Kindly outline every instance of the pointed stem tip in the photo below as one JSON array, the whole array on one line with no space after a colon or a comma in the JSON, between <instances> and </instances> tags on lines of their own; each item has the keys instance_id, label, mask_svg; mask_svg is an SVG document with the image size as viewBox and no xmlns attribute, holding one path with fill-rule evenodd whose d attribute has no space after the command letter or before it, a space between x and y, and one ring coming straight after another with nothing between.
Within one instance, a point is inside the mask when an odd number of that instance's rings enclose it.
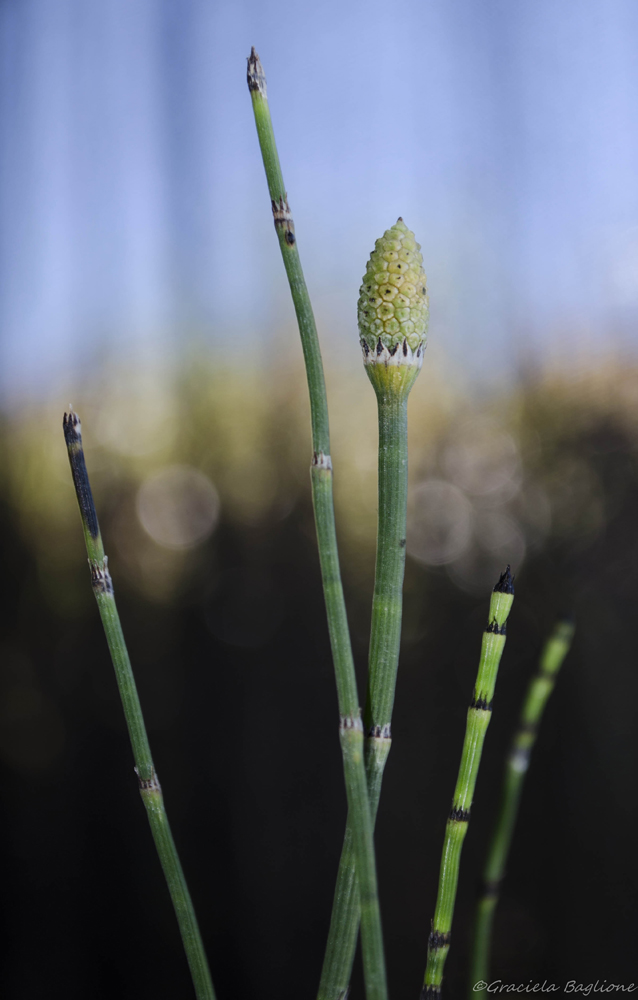
<instances>
[{"instance_id":1,"label":"pointed stem tip","mask_svg":"<svg viewBox=\"0 0 638 1000\"><path fill-rule=\"evenodd\" d=\"M497 583L494 588L494 593L514 594L514 578L511 573L509 563L507 568L501 575Z\"/></svg>"},{"instance_id":2,"label":"pointed stem tip","mask_svg":"<svg viewBox=\"0 0 638 1000\"><path fill-rule=\"evenodd\" d=\"M265 98L267 97L266 80L262 65L258 55L253 45L251 49L251 53L248 58L247 75L247 81L250 92L255 91Z\"/></svg>"},{"instance_id":3,"label":"pointed stem tip","mask_svg":"<svg viewBox=\"0 0 638 1000\"><path fill-rule=\"evenodd\" d=\"M81 435L81 425L79 416L70 409L69 414L65 413L63 419L63 429L66 443L68 447L73 444L81 444L82 440Z\"/></svg>"}]
</instances>

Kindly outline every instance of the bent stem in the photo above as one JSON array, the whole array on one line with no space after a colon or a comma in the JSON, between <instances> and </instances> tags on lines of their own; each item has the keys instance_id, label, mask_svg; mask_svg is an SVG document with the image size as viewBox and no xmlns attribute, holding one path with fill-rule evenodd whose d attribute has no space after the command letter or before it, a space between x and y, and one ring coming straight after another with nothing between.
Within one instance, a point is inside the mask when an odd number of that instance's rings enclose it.
<instances>
[{"instance_id":1,"label":"bent stem","mask_svg":"<svg viewBox=\"0 0 638 1000\"><path fill-rule=\"evenodd\" d=\"M112 660L132 747L140 790L156 847L174 907L196 994L198 1000L215 1000L215 995L195 913L169 825L159 780L155 771L137 690L115 602L113 586L103 545L83 452L80 420L74 412L64 415L63 427L76 494L80 510L93 588Z\"/></svg>"},{"instance_id":2,"label":"bent stem","mask_svg":"<svg viewBox=\"0 0 638 1000\"><path fill-rule=\"evenodd\" d=\"M515 595L509 565L494 589L490 604L488 623L484 633L477 677L472 700L468 713L462 756L451 811L447 822L443 848L435 913L428 942L427 963L421 1000L437 1000L440 995L444 966L450 947L452 922L458 882L462 847L467 830L484 741L491 717L492 703L499 666L506 639L506 624Z\"/></svg>"},{"instance_id":3,"label":"bent stem","mask_svg":"<svg viewBox=\"0 0 638 1000\"><path fill-rule=\"evenodd\" d=\"M478 991L472 988L488 979L489 971L493 920L516 822L522 790L537 732L547 702L554 688L557 675L570 648L574 632L574 624L566 619L557 624L542 650L538 670L529 683L517 728L506 763L498 815L489 848L483 874L482 888L476 911L470 971L469 995L473 997Z\"/></svg>"},{"instance_id":4,"label":"bent stem","mask_svg":"<svg viewBox=\"0 0 638 1000\"><path fill-rule=\"evenodd\" d=\"M340 734L349 814L352 818L352 841L360 885L362 942L362 953L367 997L371 1000L385 1000L387 991L372 828L364 760L364 736L339 565L334 514L328 414L323 368L315 322L299 256L293 221L286 194L268 105L265 76L258 56L253 47L248 62L248 83L269 191L275 226L299 327L306 369L310 400L313 454L311 480L316 529L330 639L336 678L340 718Z\"/></svg>"}]
</instances>

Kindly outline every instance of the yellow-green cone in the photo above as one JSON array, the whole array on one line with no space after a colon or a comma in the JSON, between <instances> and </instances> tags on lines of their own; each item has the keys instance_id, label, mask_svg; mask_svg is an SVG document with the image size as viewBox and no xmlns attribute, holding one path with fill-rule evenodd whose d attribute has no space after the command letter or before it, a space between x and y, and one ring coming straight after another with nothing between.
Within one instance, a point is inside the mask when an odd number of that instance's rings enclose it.
<instances>
[{"instance_id":1,"label":"yellow-green cone","mask_svg":"<svg viewBox=\"0 0 638 1000\"><path fill-rule=\"evenodd\" d=\"M377 240L366 269L358 304L358 318L361 343L366 365L378 363L397 365L407 364L421 366L425 346L429 313L426 280L419 243L400 217L396 223Z\"/></svg>"}]
</instances>

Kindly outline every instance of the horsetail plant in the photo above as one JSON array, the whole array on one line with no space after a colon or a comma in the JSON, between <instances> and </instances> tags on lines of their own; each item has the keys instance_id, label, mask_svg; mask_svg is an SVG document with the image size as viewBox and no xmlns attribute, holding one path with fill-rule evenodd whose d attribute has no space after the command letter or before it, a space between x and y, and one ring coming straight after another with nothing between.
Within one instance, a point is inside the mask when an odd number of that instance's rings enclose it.
<instances>
[{"instance_id":1,"label":"horsetail plant","mask_svg":"<svg viewBox=\"0 0 638 1000\"><path fill-rule=\"evenodd\" d=\"M477 903L471 960L469 992L471 997L476 995L475 985L488 980L493 919L514 831L525 777L545 706L554 688L557 675L570 648L574 632L574 624L566 619L557 624L542 650L538 670L530 681L524 700L519 722L506 763L498 815L492 836L484 869L481 895Z\"/></svg>"},{"instance_id":2,"label":"horsetail plant","mask_svg":"<svg viewBox=\"0 0 638 1000\"><path fill-rule=\"evenodd\" d=\"M436 907L428 942L427 963L421 1000L437 1000L441 993L444 966L450 948L452 923L459 873L462 847L467 830L484 741L491 717L494 692L500 662L506 639L506 625L514 597L513 581L509 565L496 584L491 597L487 627L484 632L477 678L468 714L462 756L450 814L446 826L440 871Z\"/></svg>"},{"instance_id":3,"label":"horsetail plant","mask_svg":"<svg viewBox=\"0 0 638 1000\"><path fill-rule=\"evenodd\" d=\"M370 640L368 688L364 716L366 736L366 768L373 826L376 819L384 770L391 746L391 721L398 665L402 614L402 594L405 563L408 460L407 449L407 406L409 394L422 365L428 323L428 300L419 244L401 218L375 243L360 290L358 317L364 364L377 398L379 431L377 551ZM354 858L352 820L349 814L341 856L318 1000L340 1000L349 987L359 925L358 872Z\"/></svg>"},{"instance_id":4,"label":"horsetail plant","mask_svg":"<svg viewBox=\"0 0 638 1000\"><path fill-rule=\"evenodd\" d=\"M328 412L323 367L314 317L301 265L293 221L283 180L268 103L265 75L254 47L248 60L247 79L266 176L275 226L297 318L305 363L310 400L313 456L311 467L311 481L317 538L329 632L336 679L340 718L339 729L349 813L351 819L353 852L358 874L364 975L368 1000L386 1000L387 990L371 816L364 759L364 734L339 564L334 514Z\"/></svg>"},{"instance_id":5,"label":"horsetail plant","mask_svg":"<svg viewBox=\"0 0 638 1000\"><path fill-rule=\"evenodd\" d=\"M155 844L173 903L189 966L197 1000L215 1000L215 995L195 913L168 821L159 780L155 771L135 681L116 606L112 584L85 462L79 417L72 411L64 415L63 426L73 481L79 506L91 575L92 584L112 660L132 747L141 795L147 814Z\"/></svg>"}]
</instances>

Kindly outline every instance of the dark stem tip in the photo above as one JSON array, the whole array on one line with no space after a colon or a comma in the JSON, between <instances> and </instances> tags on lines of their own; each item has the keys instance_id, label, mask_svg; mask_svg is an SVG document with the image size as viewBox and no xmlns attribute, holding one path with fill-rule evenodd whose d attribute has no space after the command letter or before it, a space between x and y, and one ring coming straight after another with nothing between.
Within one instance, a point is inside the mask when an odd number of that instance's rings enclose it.
<instances>
[{"instance_id":1,"label":"dark stem tip","mask_svg":"<svg viewBox=\"0 0 638 1000\"><path fill-rule=\"evenodd\" d=\"M65 439L67 446L74 444L81 444L81 425L79 416L70 409L69 413L65 413L63 419L63 428Z\"/></svg>"},{"instance_id":2,"label":"dark stem tip","mask_svg":"<svg viewBox=\"0 0 638 1000\"><path fill-rule=\"evenodd\" d=\"M501 575L498 582L494 588L494 593L500 593L514 595L514 578L511 573L510 565L508 564L507 568Z\"/></svg>"},{"instance_id":3,"label":"dark stem tip","mask_svg":"<svg viewBox=\"0 0 638 1000\"><path fill-rule=\"evenodd\" d=\"M247 75L247 81L250 92L255 91L265 98L267 96L266 85L266 80L262 65L254 46L251 49L251 53L248 58Z\"/></svg>"}]
</instances>

